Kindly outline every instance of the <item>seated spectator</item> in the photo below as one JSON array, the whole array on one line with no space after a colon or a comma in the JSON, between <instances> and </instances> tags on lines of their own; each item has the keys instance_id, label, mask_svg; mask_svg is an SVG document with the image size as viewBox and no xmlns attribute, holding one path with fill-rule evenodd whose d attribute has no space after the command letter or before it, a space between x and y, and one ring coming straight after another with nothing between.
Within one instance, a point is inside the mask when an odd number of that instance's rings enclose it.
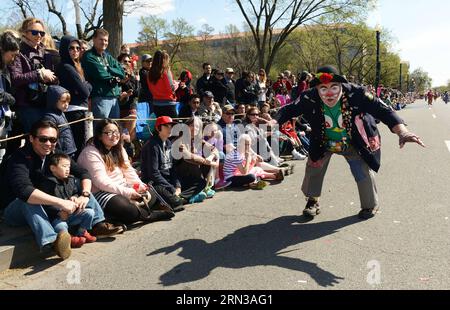
<instances>
[{"instance_id":1,"label":"seated spectator","mask_svg":"<svg viewBox=\"0 0 450 310\"><path fill-rule=\"evenodd\" d=\"M50 205L70 214L76 209L87 205L92 198L91 193L91 182L88 172L71 160L70 174L81 180L81 191L84 195L76 201L66 200L43 192L37 188L41 179L42 173L48 169L48 162L47 157L53 153L58 139L59 130L54 123L43 121L39 121L33 125L28 142L24 147L16 151L6 163L6 173L0 175L1 180L0 189L3 206L7 206L4 213L6 224L12 226L24 226L28 224L31 228L41 251L46 251L53 247L57 255L64 259L70 256L71 236L66 232L55 232L42 205ZM120 233L123 229L104 222L103 212L97 203L91 203L98 218L97 222L90 233L98 238L109 236Z\"/></svg>"},{"instance_id":2,"label":"seated spectator","mask_svg":"<svg viewBox=\"0 0 450 310\"><path fill-rule=\"evenodd\" d=\"M196 94L192 94L190 97L188 105L184 105L181 109L179 115L180 118L184 118L188 119L194 116L199 116L200 109L200 96Z\"/></svg>"},{"instance_id":3,"label":"seated spectator","mask_svg":"<svg viewBox=\"0 0 450 310\"><path fill-rule=\"evenodd\" d=\"M64 113L68 108L71 100L71 96L69 92L65 89L63 87L54 85L49 87L47 91L47 106L46 113L43 118L45 120L50 121L54 123L60 128L60 132L58 140L58 149L73 158L77 150L71 128L69 125L64 125L68 123Z\"/></svg>"},{"instance_id":4,"label":"seated spectator","mask_svg":"<svg viewBox=\"0 0 450 310\"><path fill-rule=\"evenodd\" d=\"M75 232L71 239L71 248L78 248L87 242L88 243L96 242L96 237L91 236L88 231L96 224L103 220L95 212L95 208L98 204L90 193L83 194L79 186L80 180L70 175L71 158L65 154L54 154L49 159L49 171L43 178L37 188L48 194L64 200L69 200L78 203L75 209L65 211L53 206L43 206L51 224L57 233L64 232L68 232L69 228L73 228ZM86 205L82 197L90 198Z\"/></svg>"},{"instance_id":5,"label":"seated spectator","mask_svg":"<svg viewBox=\"0 0 450 310\"><path fill-rule=\"evenodd\" d=\"M181 188L185 198L191 203L201 202L206 198L211 198L216 194L212 188L215 183L215 176L218 175L217 170L219 166L219 152L215 147L203 140L202 133L202 123L199 118L193 117L184 123L189 127L189 132L186 137L184 135L178 138L174 143L175 147L180 147L181 151L181 158L175 162L176 172L181 184Z\"/></svg>"},{"instance_id":6,"label":"seated spectator","mask_svg":"<svg viewBox=\"0 0 450 310\"><path fill-rule=\"evenodd\" d=\"M141 165L142 169L141 174L142 180L146 183L151 183L154 188L157 192L170 206L175 212L184 210L183 203L184 203L181 189L181 185L175 170L173 163L172 148L172 144L169 139L172 128L175 123L170 117L165 116L158 117L155 126L155 130L152 136L142 149L141 154Z\"/></svg>"},{"instance_id":7,"label":"seated spectator","mask_svg":"<svg viewBox=\"0 0 450 310\"><path fill-rule=\"evenodd\" d=\"M246 114L246 112L247 108L245 104L239 103L236 108L236 112L235 119L238 120L243 120L245 118Z\"/></svg>"},{"instance_id":8,"label":"seated spectator","mask_svg":"<svg viewBox=\"0 0 450 310\"><path fill-rule=\"evenodd\" d=\"M94 136L89 142L78 158L78 163L88 171L92 177L93 181L93 193L99 203L104 210L106 217L115 222L123 224L130 224L142 221L146 223L172 218L173 213L158 210L156 211L139 204L143 199L142 194L147 190L147 186L140 180L136 172L129 162L121 137L121 129L118 123L109 119L105 119L98 122L94 132Z\"/></svg>"},{"instance_id":9,"label":"seated spectator","mask_svg":"<svg viewBox=\"0 0 450 310\"><path fill-rule=\"evenodd\" d=\"M255 107L251 107L247 112L244 122L246 132L251 138L251 145L252 149L255 153L259 155L266 161L270 162L274 166L279 166L282 161L277 155L269 144L267 140L267 134L263 129L258 126L261 124L271 125L267 121L259 117L259 110ZM277 153L280 150L276 149Z\"/></svg>"},{"instance_id":10,"label":"seated spectator","mask_svg":"<svg viewBox=\"0 0 450 310\"><path fill-rule=\"evenodd\" d=\"M243 133L239 139L238 146L226 155L224 166L224 177L226 181L230 182L230 187L234 188L248 186L253 189L257 189L261 190L269 184L259 179L257 175L262 175L264 174L263 170L255 166L258 159L251 150L251 137ZM282 174L274 175L268 173L267 177L280 178L281 180Z\"/></svg>"},{"instance_id":11,"label":"seated spectator","mask_svg":"<svg viewBox=\"0 0 450 310\"><path fill-rule=\"evenodd\" d=\"M202 119L203 120L207 122L218 122L220 119L222 115L222 110L217 102L214 101L214 96L212 92L208 91L207 90L204 94L202 102L200 106L198 114Z\"/></svg>"}]
</instances>

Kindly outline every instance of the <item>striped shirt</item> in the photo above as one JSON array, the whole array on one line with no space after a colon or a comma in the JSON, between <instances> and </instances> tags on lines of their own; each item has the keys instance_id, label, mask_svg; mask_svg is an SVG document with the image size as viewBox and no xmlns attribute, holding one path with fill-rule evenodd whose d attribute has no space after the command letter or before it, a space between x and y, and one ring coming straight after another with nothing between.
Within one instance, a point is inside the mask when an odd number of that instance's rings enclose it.
<instances>
[{"instance_id":1,"label":"striped shirt","mask_svg":"<svg viewBox=\"0 0 450 310\"><path fill-rule=\"evenodd\" d=\"M225 158L223 170L224 174L224 177L225 181L238 174L237 173L238 166L242 164L244 160L243 156L236 150L234 150L234 151L227 154Z\"/></svg>"}]
</instances>

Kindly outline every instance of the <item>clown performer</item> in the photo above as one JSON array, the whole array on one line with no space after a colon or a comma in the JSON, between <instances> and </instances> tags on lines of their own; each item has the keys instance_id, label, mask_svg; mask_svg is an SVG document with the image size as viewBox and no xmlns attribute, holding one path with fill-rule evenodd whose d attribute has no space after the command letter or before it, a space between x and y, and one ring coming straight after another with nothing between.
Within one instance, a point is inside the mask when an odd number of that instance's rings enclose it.
<instances>
[{"instance_id":1,"label":"clown performer","mask_svg":"<svg viewBox=\"0 0 450 310\"><path fill-rule=\"evenodd\" d=\"M311 89L301 94L296 102L281 109L276 117L279 124L283 124L295 117L302 115L309 121L312 129L310 150L302 190L307 198L306 208L303 212L304 216L313 218L320 213L319 199L321 195L324 178L332 155L336 154L344 156L349 165L358 187L362 211L357 215L362 219L366 220L374 217L379 209L377 191L374 174L379 171L381 155L380 148L380 138L376 125L375 119L380 120L389 127L391 131L399 136L400 149L404 147L405 143L413 142L425 147L420 138L416 135L408 131L404 123L390 106L366 91L366 89L349 83L344 77L339 75L336 69L330 66L325 66L318 69L316 76L311 82Z\"/></svg>"}]
</instances>

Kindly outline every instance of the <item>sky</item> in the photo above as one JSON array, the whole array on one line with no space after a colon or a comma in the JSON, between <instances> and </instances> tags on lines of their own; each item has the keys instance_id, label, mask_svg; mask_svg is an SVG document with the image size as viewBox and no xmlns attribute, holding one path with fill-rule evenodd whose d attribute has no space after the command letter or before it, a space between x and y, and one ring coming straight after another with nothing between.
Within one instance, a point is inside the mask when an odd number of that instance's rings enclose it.
<instances>
[{"instance_id":1,"label":"sky","mask_svg":"<svg viewBox=\"0 0 450 310\"><path fill-rule=\"evenodd\" d=\"M377 24L381 25L382 29L389 31L390 35L396 39L392 48L401 55L402 61L408 61L411 66L411 71L420 67L430 74L433 80L433 86L446 85L450 77L450 40L448 36L450 32L450 1L446 0L378 0L378 6L376 10L369 13L368 24L373 27ZM197 32L203 24L207 23L215 29L214 33L225 32L226 25L233 24L242 29L244 20L234 0L135 0L139 1L145 1L156 4L154 9L139 10L124 18L124 40L127 44L136 42L140 29L138 21L140 16L151 15L156 15L169 21L182 17L195 27ZM73 9L70 9L71 1L69 1L65 13L68 20L74 20ZM1 0L0 9L6 1Z\"/></svg>"},{"instance_id":2,"label":"sky","mask_svg":"<svg viewBox=\"0 0 450 310\"><path fill-rule=\"evenodd\" d=\"M421 67L433 78L433 86L446 85L450 77L450 40L448 36L450 32L450 1L446 0L378 0L377 9L369 13L368 24L374 27L379 24L381 28L387 30L394 39L393 49L400 54L402 60L410 63L411 71ZM233 0L157 0L161 3L157 15L168 20L183 17L198 30L202 24L206 23L212 26L216 33L223 32L227 24L236 24L240 29L245 21ZM129 16L124 21L126 42L135 42L139 31L138 16Z\"/></svg>"}]
</instances>

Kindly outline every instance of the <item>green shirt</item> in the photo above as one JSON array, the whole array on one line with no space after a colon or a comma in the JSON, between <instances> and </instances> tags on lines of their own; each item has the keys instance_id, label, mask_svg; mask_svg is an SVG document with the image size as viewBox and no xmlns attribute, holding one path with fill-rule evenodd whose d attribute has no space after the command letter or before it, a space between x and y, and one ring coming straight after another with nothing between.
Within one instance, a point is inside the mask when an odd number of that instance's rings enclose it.
<instances>
[{"instance_id":1,"label":"green shirt","mask_svg":"<svg viewBox=\"0 0 450 310\"><path fill-rule=\"evenodd\" d=\"M332 108L328 107L327 105L323 104L323 108L325 117L325 137L327 141L333 141L338 142L343 141L343 138L348 141L348 134L343 123L343 117L341 111L341 100Z\"/></svg>"},{"instance_id":2,"label":"green shirt","mask_svg":"<svg viewBox=\"0 0 450 310\"><path fill-rule=\"evenodd\" d=\"M93 88L91 93L91 97L119 97L121 89L119 85L110 83L111 79L117 77L121 79L125 79L125 73L120 64L120 63L109 54L105 52L103 55L99 55L94 48L93 48L85 53L81 61L84 72L88 81L92 84Z\"/></svg>"}]
</instances>

